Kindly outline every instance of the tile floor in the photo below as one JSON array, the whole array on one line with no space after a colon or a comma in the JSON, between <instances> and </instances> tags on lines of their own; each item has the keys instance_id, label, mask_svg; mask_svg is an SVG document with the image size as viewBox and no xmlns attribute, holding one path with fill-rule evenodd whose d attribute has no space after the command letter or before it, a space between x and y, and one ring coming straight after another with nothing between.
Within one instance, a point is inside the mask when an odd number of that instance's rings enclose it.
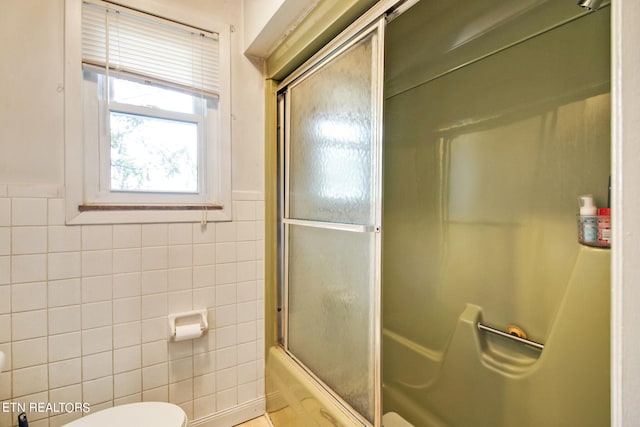
<instances>
[{"instance_id":1,"label":"tile floor","mask_svg":"<svg viewBox=\"0 0 640 427\"><path fill-rule=\"evenodd\" d=\"M248 421L244 423L237 426L235 427L271 427L271 425L267 419L266 416L262 416Z\"/></svg>"}]
</instances>

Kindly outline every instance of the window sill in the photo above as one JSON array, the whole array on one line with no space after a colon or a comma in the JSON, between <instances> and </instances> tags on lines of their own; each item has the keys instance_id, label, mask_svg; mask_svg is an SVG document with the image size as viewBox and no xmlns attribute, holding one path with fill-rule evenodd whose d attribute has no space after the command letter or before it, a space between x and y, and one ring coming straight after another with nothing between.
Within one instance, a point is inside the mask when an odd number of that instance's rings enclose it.
<instances>
[{"instance_id":1,"label":"window sill","mask_svg":"<svg viewBox=\"0 0 640 427\"><path fill-rule=\"evenodd\" d=\"M201 211L222 210L225 208L221 205L213 204L174 205L142 205L120 204L84 204L78 206L78 212L103 211Z\"/></svg>"}]
</instances>

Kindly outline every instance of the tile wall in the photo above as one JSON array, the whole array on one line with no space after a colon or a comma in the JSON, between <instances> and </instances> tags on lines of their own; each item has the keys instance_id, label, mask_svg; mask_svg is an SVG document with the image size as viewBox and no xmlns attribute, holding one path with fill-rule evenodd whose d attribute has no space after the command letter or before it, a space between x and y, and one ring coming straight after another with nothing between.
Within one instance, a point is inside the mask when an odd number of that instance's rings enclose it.
<instances>
[{"instance_id":1,"label":"tile wall","mask_svg":"<svg viewBox=\"0 0 640 427\"><path fill-rule=\"evenodd\" d=\"M65 226L63 201L58 190L0 185L0 348L9 358L0 379L0 426L16 425L16 415L9 406L21 402L87 402L93 411L123 403L151 400L172 402L181 406L192 420L205 419L263 399L263 222L263 204L258 197L234 201L233 221L202 225L189 223L80 226ZM167 313L208 308L210 331L203 338L175 343L167 341ZM30 427L58 426L80 416L80 412L35 411L29 415Z\"/></svg>"}]
</instances>

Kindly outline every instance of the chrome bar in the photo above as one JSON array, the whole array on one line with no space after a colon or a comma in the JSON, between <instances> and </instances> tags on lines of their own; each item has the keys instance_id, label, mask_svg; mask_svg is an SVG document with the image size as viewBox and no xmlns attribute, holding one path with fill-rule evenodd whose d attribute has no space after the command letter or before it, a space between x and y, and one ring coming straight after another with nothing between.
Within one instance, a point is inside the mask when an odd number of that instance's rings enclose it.
<instances>
[{"instance_id":1,"label":"chrome bar","mask_svg":"<svg viewBox=\"0 0 640 427\"><path fill-rule=\"evenodd\" d=\"M541 351L544 349L544 345L540 343L509 334L503 331L489 327L480 323L477 323L478 329L484 331L510 339L535 348Z\"/></svg>"}]
</instances>

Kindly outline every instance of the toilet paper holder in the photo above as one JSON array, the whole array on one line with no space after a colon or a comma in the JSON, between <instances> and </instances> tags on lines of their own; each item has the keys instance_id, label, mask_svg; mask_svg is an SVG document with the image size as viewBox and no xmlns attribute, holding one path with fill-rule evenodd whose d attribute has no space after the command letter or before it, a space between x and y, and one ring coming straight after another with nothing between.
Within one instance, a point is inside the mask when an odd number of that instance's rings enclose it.
<instances>
[{"instance_id":1,"label":"toilet paper holder","mask_svg":"<svg viewBox=\"0 0 640 427\"><path fill-rule=\"evenodd\" d=\"M181 326L199 325L200 331L200 336L208 331L207 309L204 309L170 314L168 315L169 331L169 336L170 340L176 341L177 335L177 328Z\"/></svg>"}]
</instances>

